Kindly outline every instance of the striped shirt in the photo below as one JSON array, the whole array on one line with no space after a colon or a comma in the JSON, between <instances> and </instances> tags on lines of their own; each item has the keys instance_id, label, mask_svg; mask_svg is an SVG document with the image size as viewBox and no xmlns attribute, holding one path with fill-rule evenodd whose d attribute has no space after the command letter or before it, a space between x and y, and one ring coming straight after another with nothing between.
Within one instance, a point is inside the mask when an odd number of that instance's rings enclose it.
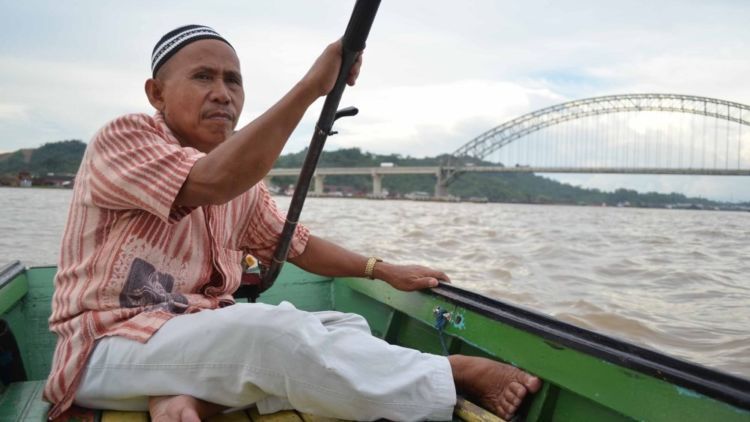
<instances>
[{"instance_id":1,"label":"striped shirt","mask_svg":"<svg viewBox=\"0 0 750 422\"><path fill-rule=\"evenodd\" d=\"M44 391L45 398L54 404L49 417L57 417L71 405L85 365L97 339L115 335L145 342L168 320L176 315L227 306L234 303L231 295L240 284L242 259L248 252L268 264L286 219L277 209L264 184L260 183L226 204L190 208L172 206L195 161L206 155L193 148L182 147L164 122L163 116L157 113L154 117L141 114L127 115L109 123L96 134L86 150L77 177L61 248L49 327L58 337L50 375ZM295 233L290 252L292 258L304 250L310 232L301 224Z\"/></svg>"}]
</instances>

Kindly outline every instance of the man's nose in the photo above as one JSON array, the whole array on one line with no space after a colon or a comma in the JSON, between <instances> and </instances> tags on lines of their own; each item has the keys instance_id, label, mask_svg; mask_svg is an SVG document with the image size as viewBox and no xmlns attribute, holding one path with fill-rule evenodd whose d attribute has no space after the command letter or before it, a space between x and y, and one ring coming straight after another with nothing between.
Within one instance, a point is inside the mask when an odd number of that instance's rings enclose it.
<instances>
[{"instance_id":1,"label":"man's nose","mask_svg":"<svg viewBox=\"0 0 750 422\"><path fill-rule=\"evenodd\" d=\"M223 104L228 104L231 100L230 92L226 84L223 80L217 80L213 85L211 93L211 100Z\"/></svg>"}]
</instances>

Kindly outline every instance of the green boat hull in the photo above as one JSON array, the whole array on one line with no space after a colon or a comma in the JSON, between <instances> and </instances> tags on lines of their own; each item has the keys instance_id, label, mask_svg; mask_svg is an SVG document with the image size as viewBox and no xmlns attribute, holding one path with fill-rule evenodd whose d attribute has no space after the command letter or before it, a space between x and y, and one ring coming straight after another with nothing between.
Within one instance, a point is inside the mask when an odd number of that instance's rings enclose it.
<instances>
[{"instance_id":1,"label":"green boat hull","mask_svg":"<svg viewBox=\"0 0 750 422\"><path fill-rule=\"evenodd\" d=\"M330 279L307 273L287 264L275 286L261 297L260 302L275 304L285 300L302 309L313 311L330 309L361 314L369 321L373 334L392 343L440 354L444 352L484 356L510 363L537 375L545 381L542 390L526 403L521 413L526 421L603 421L636 420L671 421L677 420L750 421L750 381L687 362L564 323L560 321L444 284L429 292L399 293L383 283L353 278ZM0 421L46 420L47 404L38 399L30 405L19 398L31 394L39 395L39 383L21 383L26 380L44 380L48 373L56 339L47 329L55 267L25 268L17 262L0 269L0 318L12 333L17 347L17 354L8 343L8 335L0 339L2 352L14 355L13 359L1 359L0 370L5 385L0 396Z\"/></svg>"}]
</instances>

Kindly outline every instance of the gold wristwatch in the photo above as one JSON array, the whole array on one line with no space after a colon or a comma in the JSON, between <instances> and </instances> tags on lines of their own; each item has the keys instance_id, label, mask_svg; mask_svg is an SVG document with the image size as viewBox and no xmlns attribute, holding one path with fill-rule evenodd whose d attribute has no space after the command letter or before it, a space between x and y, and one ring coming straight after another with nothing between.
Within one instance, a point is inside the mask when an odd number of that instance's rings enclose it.
<instances>
[{"instance_id":1,"label":"gold wristwatch","mask_svg":"<svg viewBox=\"0 0 750 422\"><path fill-rule=\"evenodd\" d=\"M383 259L376 257L370 257L367 262L365 269L365 276L370 279L374 279L373 273L374 271L375 264L378 262L383 262Z\"/></svg>"}]
</instances>

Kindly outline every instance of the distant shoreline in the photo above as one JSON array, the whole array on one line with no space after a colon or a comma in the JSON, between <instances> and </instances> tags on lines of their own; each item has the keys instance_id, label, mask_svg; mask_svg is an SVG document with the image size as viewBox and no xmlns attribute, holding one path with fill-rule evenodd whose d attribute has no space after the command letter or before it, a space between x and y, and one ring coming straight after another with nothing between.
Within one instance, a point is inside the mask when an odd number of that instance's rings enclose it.
<instances>
[{"instance_id":1,"label":"distant shoreline","mask_svg":"<svg viewBox=\"0 0 750 422\"><path fill-rule=\"evenodd\" d=\"M731 206L702 207L697 206L693 207L688 207L657 205L640 206L638 205L630 205L594 204L584 203L576 204L561 202L523 202L507 201L503 202L495 201L490 201L482 202L466 200L449 200L433 197L422 199L413 199L401 197L379 197L357 196L315 195L308 195L308 198L337 199L360 199L384 201L405 201L424 202L447 203L458 203L465 204L469 203L484 204L505 204L555 206L588 207L603 208L619 208L665 210L708 211L737 212L750 212L750 206L741 205ZM291 198L291 196L287 195L272 193L271 195L275 197L286 197Z\"/></svg>"},{"instance_id":2,"label":"distant shoreline","mask_svg":"<svg viewBox=\"0 0 750 422\"><path fill-rule=\"evenodd\" d=\"M0 185L0 188L20 189L23 190L31 189L50 190L71 190L72 192L73 186L68 186L64 187L62 186L42 185L22 186Z\"/></svg>"},{"instance_id":3,"label":"distant shoreline","mask_svg":"<svg viewBox=\"0 0 750 422\"><path fill-rule=\"evenodd\" d=\"M308 195L308 198L358 199L377 200L449 203L502 204L541 205L610 208L656 209L699 211L749 212L750 212L750 206L744 205L734 205L730 204L708 207L700 206L700 204L691 206L665 205L647 205L643 206L630 204L628 205L583 203L577 204L562 202L543 202L499 201L486 201L472 200L456 198L442 199L435 197L429 197L417 199L413 199L402 197L373 197L365 195L359 196L347 196L327 195ZM55 190L64 191L68 190L72 191L72 187L46 186L34 186L28 187L0 185L0 188L5 188L23 190L35 189L42 190ZM289 195L285 195L272 193L273 197L290 197Z\"/></svg>"}]
</instances>

